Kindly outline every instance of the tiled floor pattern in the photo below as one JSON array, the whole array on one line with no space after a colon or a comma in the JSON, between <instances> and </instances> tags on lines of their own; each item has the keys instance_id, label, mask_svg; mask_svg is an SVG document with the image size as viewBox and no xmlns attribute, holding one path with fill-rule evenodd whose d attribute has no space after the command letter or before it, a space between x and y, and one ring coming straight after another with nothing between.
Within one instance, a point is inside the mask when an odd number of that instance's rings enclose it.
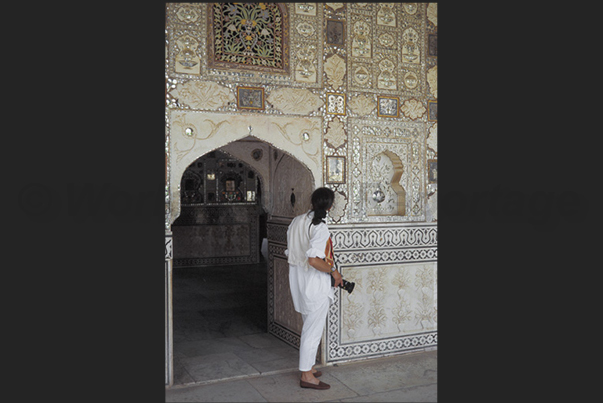
<instances>
[{"instance_id":1,"label":"tiled floor pattern","mask_svg":"<svg viewBox=\"0 0 603 403\"><path fill-rule=\"evenodd\" d=\"M298 350L282 341L267 333L267 273L266 262L254 265L223 266L173 269L174 386L231 378L243 377L298 369Z\"/></svg>"}]
</instances>

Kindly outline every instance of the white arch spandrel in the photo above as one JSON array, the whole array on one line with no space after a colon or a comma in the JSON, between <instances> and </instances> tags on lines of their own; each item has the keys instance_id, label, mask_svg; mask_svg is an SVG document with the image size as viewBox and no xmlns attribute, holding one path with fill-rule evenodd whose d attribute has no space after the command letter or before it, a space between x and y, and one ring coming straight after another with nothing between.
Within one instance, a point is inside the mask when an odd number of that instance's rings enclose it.
<instances>
[{"instance_id":1,"label":"white arch spandrel","mask_svg":"<svg viewBox=\"0 0 603 403\"><path fill-rule=\"evenodd\" d=\"M170 115L170 199L171 225L180 214L180 193L178 189L182 175L188 166L201 156L224 145L251 135L289 153L307 167L312 172L316 186L323 183L322 154L321 146L322 140L322 117L306 117L274 116L255 114L230 114L193 111L171 110Z\"/></svg>"}]
</instances>

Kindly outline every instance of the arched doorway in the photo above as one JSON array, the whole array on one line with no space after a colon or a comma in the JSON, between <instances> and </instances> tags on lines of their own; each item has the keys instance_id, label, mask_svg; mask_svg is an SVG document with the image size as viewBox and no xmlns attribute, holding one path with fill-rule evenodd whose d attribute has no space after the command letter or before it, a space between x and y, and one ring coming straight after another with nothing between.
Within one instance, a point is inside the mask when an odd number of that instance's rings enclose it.
<instances>
[{"instance_id":1,"label":"arched doorway","mask_svg":"<svg viewBox=\"0 0 603 403\"><path fill-rule=\"evenodd\" d=\"M312 172L295 158L270 144L254 137L246 137L206 153L190 164L181 176L180 191L180 215L172 225L174 251L172 280L174 385L192 383L297 368L298 354L296 344L301 328L301 317L293 310L288 289L288 268L284 254L286 242L282 235L291 219L309 208L309 196L314 187Z\"/></svg>"}]
</instances>

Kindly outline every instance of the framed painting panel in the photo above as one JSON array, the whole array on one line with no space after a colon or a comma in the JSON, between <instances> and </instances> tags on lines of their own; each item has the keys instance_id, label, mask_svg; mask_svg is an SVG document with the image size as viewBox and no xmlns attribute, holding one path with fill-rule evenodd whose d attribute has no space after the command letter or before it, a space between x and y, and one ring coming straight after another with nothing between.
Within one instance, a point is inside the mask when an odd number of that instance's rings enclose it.
<instances>
[{"instance_id":1,"label":"framed painting panel","mask_svg":"<svg viewBox=\"0 0 603 403\"><path fill-rule=\"evenodd\" d=\"M428 121L436 121L437 123L437 102L435 101L428 101Z\"/></svg>"},{"instance_id":2,"label":"framed painting panel","mask_svg":"<svg viewBox=\"0 0 603 403\"><path fill-rule=\"evenodd\" d=\"M437 160L435 159L431 159L427 161L428 163L428 183L433 184L437 184Z\"/></svg>"},{"instance_id":3,"label":"framed painting panel","mask_svg":"<svg viewBox=\"0 0 603 403\"><path fill-rule=\"evenodd\" d=\"M326 183L334 184L337 183L345 183L346 173L346 158L338 156L327 156L327 162L326 166L327 172L326 179Z\"/></svg>"},{"instance_id":4,"label":"framed painting panel","mask_svg":"<svg viewBox=\"0 0 603 403\"><path fill-rule=\"evenodd\" d=\"M377 115L380 117L386 117L399 118L399 111L400 101L398 97L388 97L378 96L378 106Z\"/></svg>"},{"instance_id":5,"label":"framed painting panel","mask_svg":"<svg viewBox=\"0 0 603 403\"><path fill-rule=\"evenodd\" d=\"M261 110L265 109L265 105L264 88L247 87L239 86L237 89L237 105L239 109L244 109Z\"/></svg>"}]
</instances>

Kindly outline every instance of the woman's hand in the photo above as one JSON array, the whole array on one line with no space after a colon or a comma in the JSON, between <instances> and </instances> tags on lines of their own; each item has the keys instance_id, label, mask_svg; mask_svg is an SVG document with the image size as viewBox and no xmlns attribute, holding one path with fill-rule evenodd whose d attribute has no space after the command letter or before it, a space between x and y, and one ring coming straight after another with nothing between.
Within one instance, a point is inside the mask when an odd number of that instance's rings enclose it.
<instances>
[{"instance_id":1,"label":"woman's hand","mask_svg":"<svg viewBox=\"0 0 603 403\"><path fill-rule=\"evenodd\" d=\"M343 278L341 274L337 271L332 271L331 274L335 280L334 285L334 287L337 287L342 284L343 280Z\"/></svg>"}]
</instances>

